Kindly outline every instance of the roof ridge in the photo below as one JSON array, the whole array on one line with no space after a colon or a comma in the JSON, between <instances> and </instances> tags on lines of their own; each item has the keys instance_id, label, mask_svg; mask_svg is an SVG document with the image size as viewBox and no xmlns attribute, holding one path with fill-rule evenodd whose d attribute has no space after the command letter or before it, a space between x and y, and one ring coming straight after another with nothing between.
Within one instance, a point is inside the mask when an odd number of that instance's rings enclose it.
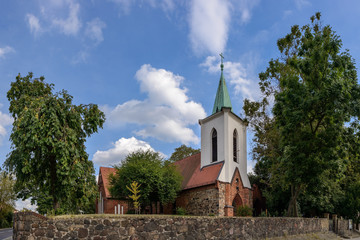
<instances>
[{"instance_id":1,"label":"roof ridge","mask_svg":"<svg viewBox=\"0 0 360 240\"><path fill-rule=\"evenodd\" d=\"M196 153L192 155L191 155L179 160L175 161L175 162L179 162L185 160L198 154L201 154L201 152L197 153Z\"/></svg>"}]
</instances>

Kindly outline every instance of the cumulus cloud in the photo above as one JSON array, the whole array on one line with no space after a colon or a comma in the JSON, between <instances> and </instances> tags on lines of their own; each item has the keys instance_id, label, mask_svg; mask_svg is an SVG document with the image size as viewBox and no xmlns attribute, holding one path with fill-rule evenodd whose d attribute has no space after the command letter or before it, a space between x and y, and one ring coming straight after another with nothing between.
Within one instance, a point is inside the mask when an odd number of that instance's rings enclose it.
<instances>
[{"instance_id":1,"label":"cumulus cloud","mask_svg":"<svg viewBox=\"0 0 360 240\"><path fill-rule=\"evenodd\" d=\"M5 55L9 53L15 52L15 51L12 47L8 46L4 46L6 47L0 48L0 58L5 58Z\"/></svg>"},{"instance_id":2,"label":"cumulus cloud","mask_svg":"<svg viewBox=\"0 0 360 240\"><path fill-rule=\"evenodd\" d=\"M81 27L82 25L78 15L79 14L80 4L70 1L69 4L69 14L68 18L64 19L59 18L61 19L56 18L52 21L54 25L58 27L65 35L76 35Z\"/></svg>"},{"instance_id":3,"label":"cumulus cloud","mask_svg":"<svg viewBox=\"0 0 360 240\"><path fill-rule=\"evenodd\" d=\"M193 0L191 3L189 18L190 32L189 36L192 44L192 47L195 53L200 54L204 52L209 52L213 54L222 52L225 48L228 36L228 32L230 20L230 11L229 9L230 5L228 1L224 0Z\"/></svg>"},{"instance_id":4,"label":"cumulus cloud","mask_svg":"<svg viewBox=\"0 0 360 240\"><path fill-rule=\"evenodd\" d=\"M240 95L244 98L254 99L257 93L258 89L257 85L257 81L252 80L248 73L247 68L241 62L237 62L225 61L224 64L224 70L225 78L228 83L233 86L235 90L235 94ZM220 72L220 62L217 60L220 58L213 56L208 56L204 62L199 65L203 67L210 73L216 73Z\"/></svg>"},{"instance_id":5,"label":"cumulus cloud","mask_svg":"<svg viewBox=\"0 0 360 240\"><path fill-rule=\"evenodd\" d=\"M89 22L88 21L86 27L85 34L97 44L101 43L104 39L102 30L106 27L106 24L98 18L96 18Z\"/></svg>"},{"instance_id":6,"label":"cumulus cloud","mask_svg":"<svg viewBox=\"0 0 360 240\"><path fill-rule=\"evenodd\" d=\"M140 140L139 140L134 137L130 137L132 138L121 138L114 143L112 143L113 147L105 151L102 151L98 150L93 156L93 162L98 165L107 166L112 166L116 164L118 164L130 153L139 150L144 150L144 151L148 150L155 151L147 142Z\"/></svg>"},{"instance_id":7,"label":"cumulus cloud","mask_svg":"<svg viewBox=\"0 0 360 240\"><path fill-rule=\"evenodd\" d=\"M140 84L140 90L148 95L148 98L144 100L131 100L117 106L113 109L105 109L108 119L108 123L113 126L120 126L129 123L133 123L144 128L135 131L135 134L144 138L151 137L168 142L180 142L186 144L199 142L199 138L195 134L189 125L197 124L198 119L204 118L206 114L201 104L191 101L187 95L187 89L179 87L184 78L164 69L157 69L148 64L144 64L137 72L135 76Z\"/></svg>"},{"instance_id":8,"label":"cumulus cloud","mask_svg":"<svg viewBox=\"0 0 360 240\"><path fill-rule=\"evenodd\" d=\"M24 201L20 199L15 202L15 208L19 211L24 210L22 209L27 209L35 212L37 207L36 205L32 205L30 199L28 199L24 200Z\"/></svg>"},{"instance_id":9,"label":"cumulus cloud","mask_svg":"<svg viewBox=\"0 0 360 240\"><path fill-rule=\"evenodd\" d=\"M42 28L41 26L38 18L32 14L27 14L26 17L27 22L30 28L30 32L36 36L37 35L42 32Z\"/></svg>"},{"instance_id":10,"label":"cumulus cloud","mask_svg":"<svg viewBox=\"0 0 360 240\"><path fill-rule=\"evenodd\" d=\"M13 120L10 115L3 113L0 110L0 146L2 145L2 141L5 136L7 135L7 131L6 128L12 124Z\"/></svg>"}]
</instances>

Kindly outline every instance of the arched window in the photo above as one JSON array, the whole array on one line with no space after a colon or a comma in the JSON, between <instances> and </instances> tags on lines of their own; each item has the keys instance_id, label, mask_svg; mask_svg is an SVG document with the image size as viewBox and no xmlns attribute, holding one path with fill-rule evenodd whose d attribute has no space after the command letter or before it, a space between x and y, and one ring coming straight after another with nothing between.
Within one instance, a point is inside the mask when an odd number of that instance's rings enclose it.
<instances>
[{"instance_id":1,"label":"arched window","mask_svg":"<svg viewBox=\"0 0 360 240\"><path fill-rule=\"evenodd\" d=\"M217 132L214 128L212 134L212 162L218 161L217 160Z\"/></svg>"},{"instance_id":2,"label":"arched window","mask_svg":"<svg viewBox=\"0 0 360 240\"><path fill-rule=\"evenodd\" d=\"M238 162L237 151L237 130L235 129L233 133L233 160L236 162Z\"/></svg>"}]
</instances>

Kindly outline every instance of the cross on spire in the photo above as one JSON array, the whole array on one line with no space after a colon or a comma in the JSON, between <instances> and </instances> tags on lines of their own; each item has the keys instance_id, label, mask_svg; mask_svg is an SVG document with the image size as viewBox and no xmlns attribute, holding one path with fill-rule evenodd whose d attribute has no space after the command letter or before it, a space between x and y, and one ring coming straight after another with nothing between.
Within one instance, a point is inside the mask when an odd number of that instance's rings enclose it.
<instances>
[{"instance_id":1,"label":"cross on spire","mask_svg":"<svg viewBox=\"0 0 360 240\"><path fill-rule=\"evenodd\" d=\"M221 59L221 66L220 64L221 68L221 71L223 71L223 67L224 67L223 63L223 59L224 59L223 53L218 54L220 55Z\"/></svg>"}]
</instances>

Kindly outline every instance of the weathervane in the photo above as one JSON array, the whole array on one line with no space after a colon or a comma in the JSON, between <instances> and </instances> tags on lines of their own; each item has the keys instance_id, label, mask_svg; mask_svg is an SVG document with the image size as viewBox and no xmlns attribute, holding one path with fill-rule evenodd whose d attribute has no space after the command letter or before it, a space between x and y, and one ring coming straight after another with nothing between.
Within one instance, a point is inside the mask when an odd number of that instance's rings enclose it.
<instances>
[{"instance_id":1,"label":"weathervane","mask_svg":"<svg viewBox=\"0 0 360 240\"><path fill-rule=\"evenodd\" d=\"M221 59L221 66L220 64L221 68L221 71L223 71L223 67L224 67L223 63L223 59L224 59L223 53L218 54L220 55Z\"/></svg>"}]
</instances>

